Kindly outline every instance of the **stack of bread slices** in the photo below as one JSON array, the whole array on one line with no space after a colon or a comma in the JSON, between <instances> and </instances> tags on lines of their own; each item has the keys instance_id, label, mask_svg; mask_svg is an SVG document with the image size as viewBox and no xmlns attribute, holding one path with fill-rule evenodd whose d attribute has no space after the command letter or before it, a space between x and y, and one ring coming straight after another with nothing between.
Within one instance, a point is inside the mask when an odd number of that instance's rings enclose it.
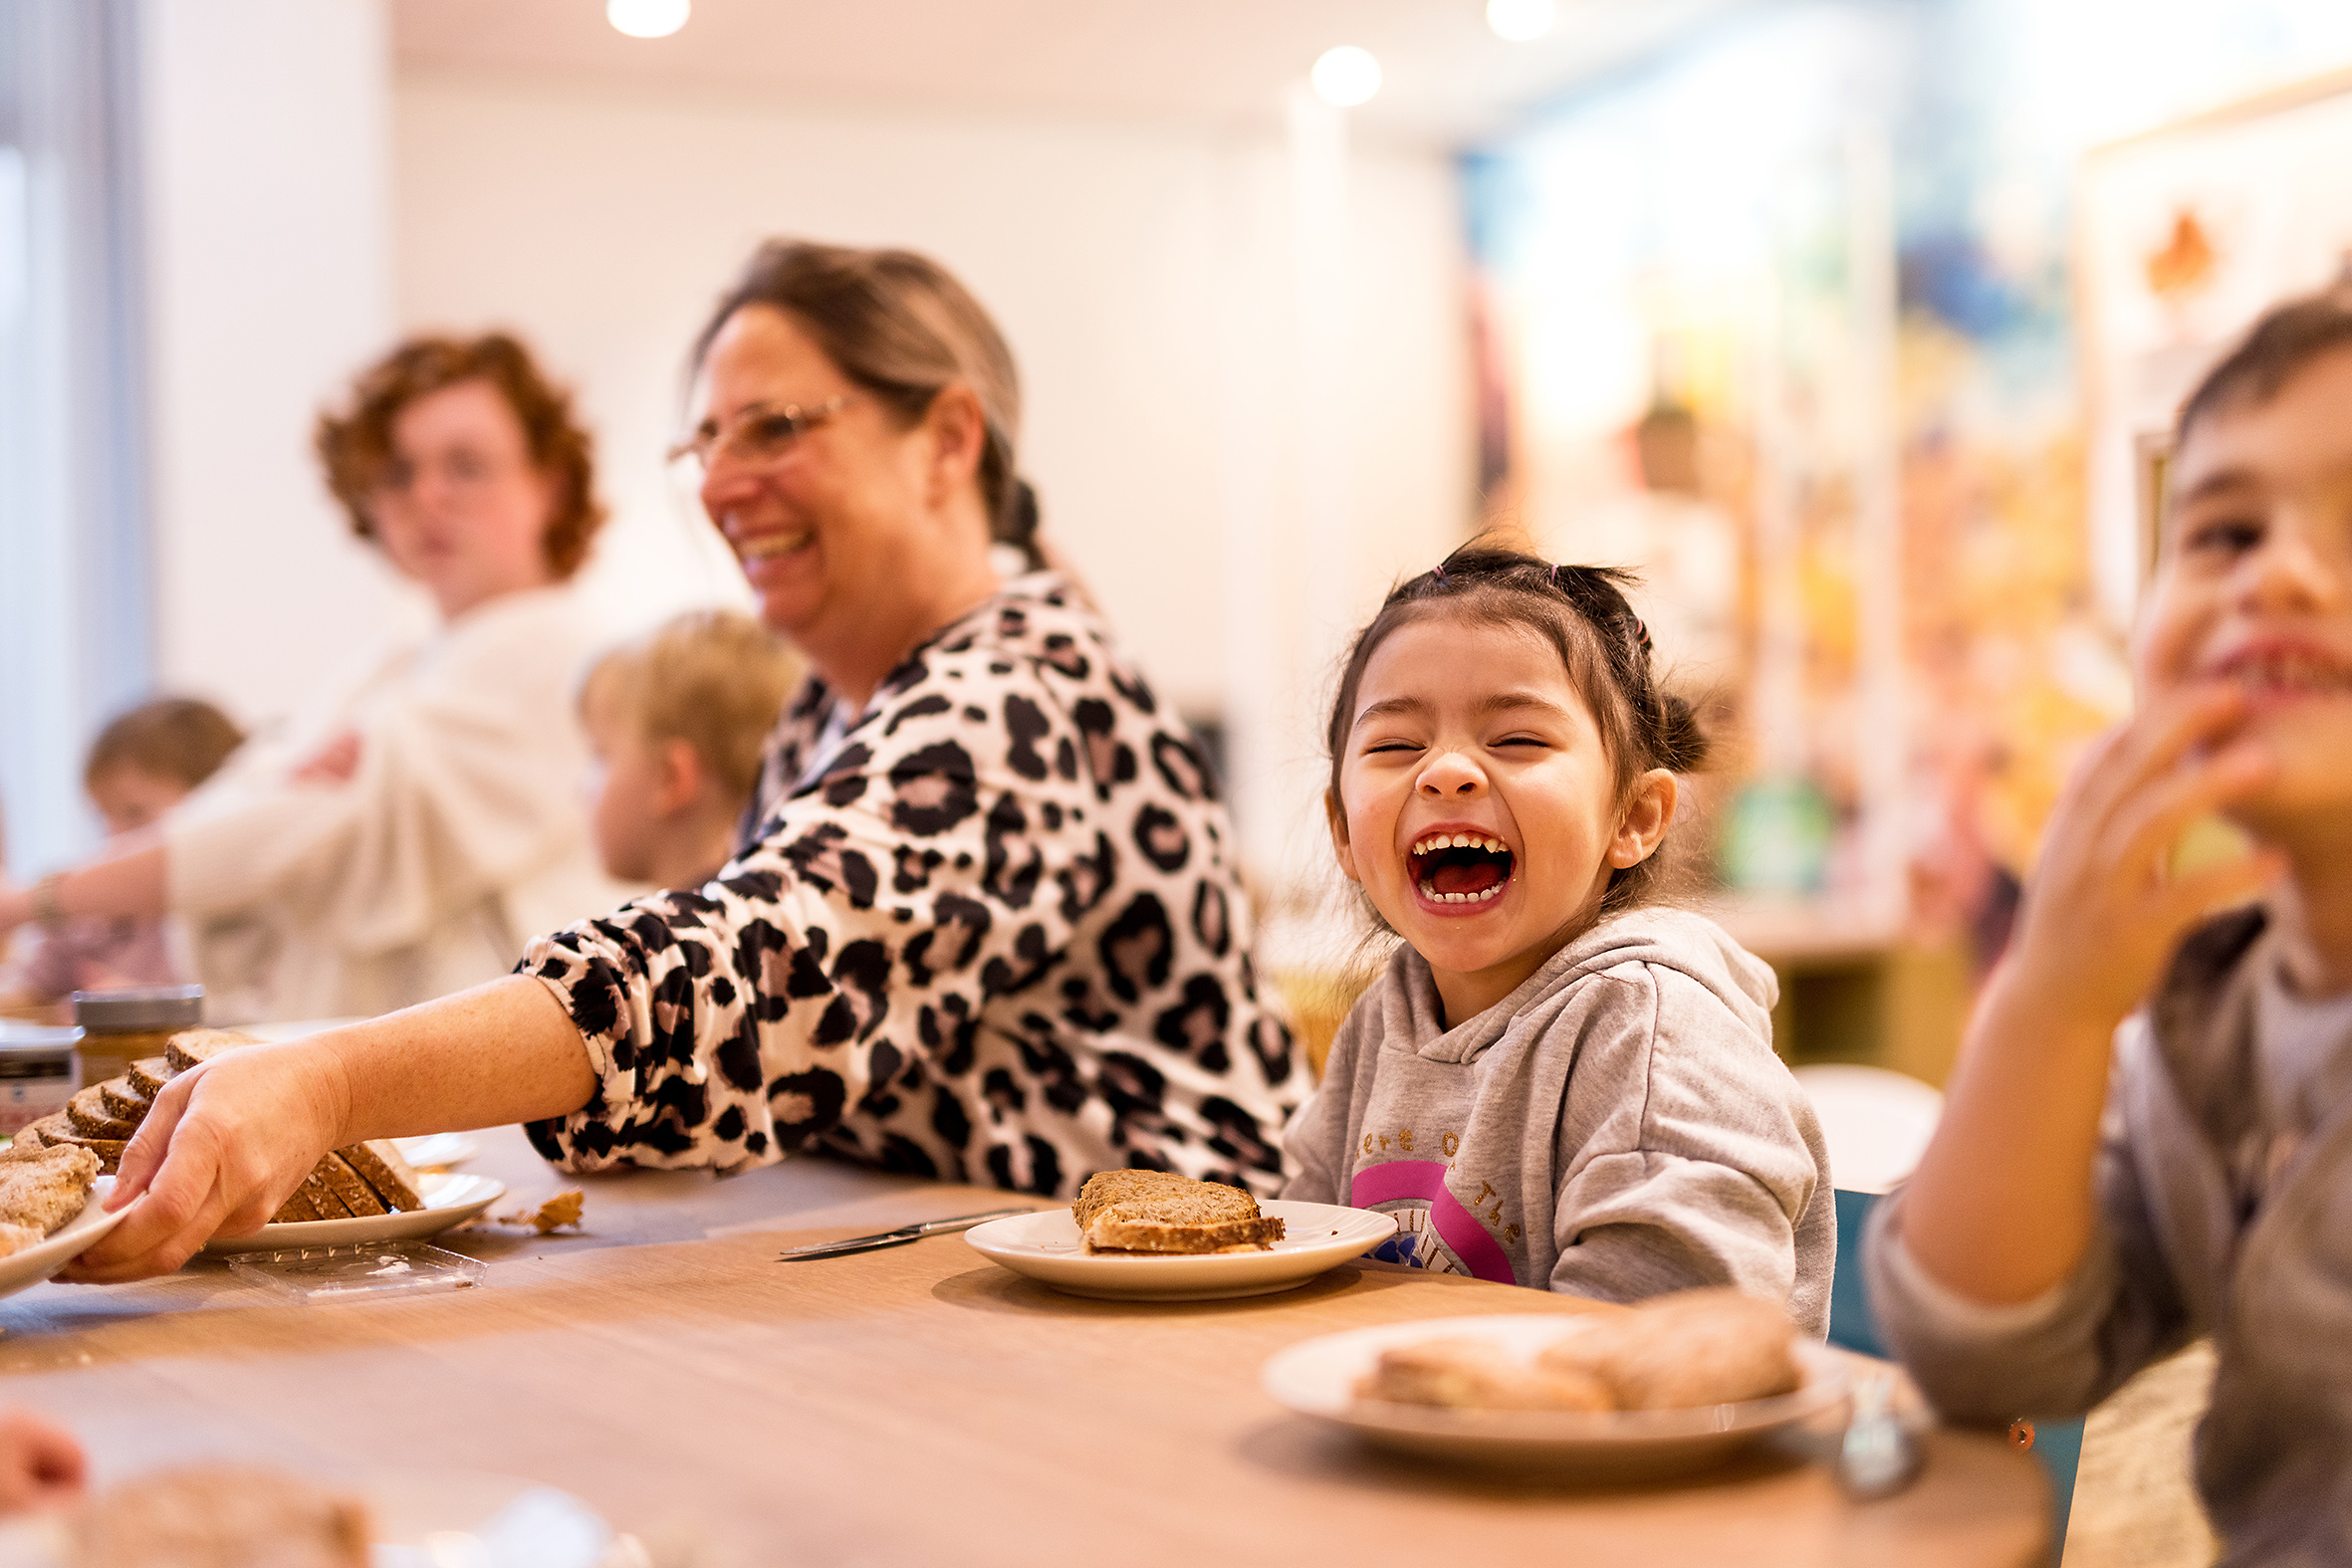
<instances>
[{"instance_id":1,"label":"stack of bread slices","mask_svg":"<svg viewBox=\"0 0 2352 1568\"><path fill-rule=\"evenodd\" d=\"M118 1172L121 1155L166 1081L228 1049L255 1043L252 1037L229 1029L193 1029L170 1036L163 1056L133 1061L124 1075L79 1090L65 1110L30 1124L15 1135L16 1148L74 1146L88 1150L99 1159L102 1175ZM367 1217L424 1209L416 1173L388 1140L376 1140L329 1153L272 1219L272 1224Z\"/></svg>"}]
</instances>

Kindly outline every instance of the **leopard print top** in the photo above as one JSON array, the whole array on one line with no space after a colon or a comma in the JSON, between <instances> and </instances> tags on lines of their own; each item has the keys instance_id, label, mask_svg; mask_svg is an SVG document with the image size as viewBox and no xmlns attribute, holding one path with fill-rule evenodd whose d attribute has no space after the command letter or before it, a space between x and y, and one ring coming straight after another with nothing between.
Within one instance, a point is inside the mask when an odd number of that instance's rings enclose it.
<instances>
[{"instance_id":1,"label":"leopard print top","mask_svg":"<svg viewBox=\"0 0 2352 1568\"><path fill-rule=\"evenodd\" d=\"M623 1164L743 1168L815 1146L892 1171L1066 1197L1096 1170L1147 1165L1276 1195L1283 1184L1280 1130L1303 1088L1287 1028L1258 996L1249 956L1250 922L1214 781L1189 741L1088 608L1049 572L1023 577L915 650L852 715L815 678L798 695L771 742L746 848L701 890L662 892L531 944L518 970L551 986L586 1039L600 1087L581 1112L530 1127L541 1153L581 1170Z\"/></svg>"}]
</instances>

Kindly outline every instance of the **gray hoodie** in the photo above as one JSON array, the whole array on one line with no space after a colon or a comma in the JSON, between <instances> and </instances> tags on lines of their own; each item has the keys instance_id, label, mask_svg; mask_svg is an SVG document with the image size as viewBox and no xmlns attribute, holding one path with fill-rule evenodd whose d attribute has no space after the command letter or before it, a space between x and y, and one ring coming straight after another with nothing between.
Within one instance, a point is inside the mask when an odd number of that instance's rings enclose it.
<instances>
[{"instance_id":1,"label":"gray hoodie","mask_svg":"<svg viewBox=\"0 0 2352 1568\"><path fill-rule=\"evenodd\" d=\"M1295 1172L1283 1196L1395 1213L1401 1230L1376 1255L1433 1269L1623 1302L1695 1285L1730 1284L1785 1302L1797 1324L1815 1337L1825 1332L1835 1251L1834 1209L1827 1160L1811 1106L1769 1045L1773 975L1710 920L1657 906L1611 918L1571 942L1501 1003L1448 1029L1427 963L1404 946L1338 1030L1322 1086L1294 1119L1285 1147Z\"/></svg>"},{"instance_id":2,"label":"gray hoodie","mask_svg":"<svg viewBox=\"0 0 2352 1568\"><path fill-rule=\"evenodd\" d=\"M2023 1414L2054 1416L2087 1410L2142 1367L2209 1333L2219 1360L2209 1408L2197 1434L2196 1479L2231 1564L2339 1566L2352 1562L2352 1036L2338 1019L2303 1055L2304 1105L2276 1093L2291 1023L2265 1005L2277 959L2257 910L2219 918L2188 940L2156 995L2119 1032L2095 1177L2100 1225L2076 1274L2033 1303L1974 1307L1928 1278L1901 1243L1902 1191L1876 1207L1868 1238L1866 1276L1880 1333L1947 1417L1998 1425Z\"/></svg>"}]
</instances>

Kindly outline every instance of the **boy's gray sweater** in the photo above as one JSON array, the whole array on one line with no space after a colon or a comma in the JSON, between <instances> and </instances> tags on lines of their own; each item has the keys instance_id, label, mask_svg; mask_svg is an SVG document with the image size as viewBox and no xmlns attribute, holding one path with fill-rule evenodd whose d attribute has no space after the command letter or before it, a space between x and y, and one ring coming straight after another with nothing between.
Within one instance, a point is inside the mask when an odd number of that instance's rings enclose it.
<instances>
[{"instance_id":1,"label":"boy's gray sweater","mask_svg":"<svg viewBox=\"0 0 2352 1568\"><path fill-rule=\"evenodd\" d=\"M2272 955L2259 911L2223 916L2189 939L2150 1005L2120 1029L2096 1171L2099 1229L2077 1273L2041 1302L1957 1316L1899 1244L1903 1193L1879 1205L1870 1225L1866 1277L1880 1331L1939 1409L1952 1418L2000 1425L2019 1415L2063 1415L2087 1410L2142 1367L2210 1333L2219 1365L2196 1445L2197 1483L2232 1564L2340 1566L2352 1562L2352 1100L2339 1095L2315 1109L2308 1132L2282 1125L2260 1079L2255 998Z\"/></svg>"},{"instance_id":2,"label":"boy's gray sweater","mask_svg":"<svg viewBox=\"0 0 2352 1568\"><path fill-rule=\"evenodd\" d=\"M1628 1301L1694 1285L1731 1284L1783 1302L1806 1333L1824 1333L1835 1253L1835 1218L1827 1160L1811 1107L1769 1044L1773 975L1712 922L1687 912L1645 907L1604 922L1567 945L1505 1001L1448 1029L1428 965L1404 946L1338 1030L1322 1086L1294 1119L1285 1144L1295 1175L1284 1197L1394 1212L1401 1232L1374 1256L1601 1299Z\"/></svg>"}]
</instances>

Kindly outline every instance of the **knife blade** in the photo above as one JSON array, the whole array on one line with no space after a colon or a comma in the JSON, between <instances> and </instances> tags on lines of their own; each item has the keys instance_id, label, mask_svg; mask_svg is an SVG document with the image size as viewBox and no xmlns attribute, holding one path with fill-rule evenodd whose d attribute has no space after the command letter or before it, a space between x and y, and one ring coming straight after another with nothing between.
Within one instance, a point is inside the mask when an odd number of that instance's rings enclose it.
<instances>
[{"instance_id":1,"label":"knife blade","mask_svg":"<svg viewBox=\"0 0 2352 1568\"><path fill-rule=\"evenodd\" d=\"M1037 1212L1027 1208L1007 1208L975 1214L919 1223L891 1231L827 1242L782 1249L779 1254L779 1261L794 1261L858 1252L906 1243L926 1235L967 1230L988 1221Z\"/></svg>"}]
</instances>

